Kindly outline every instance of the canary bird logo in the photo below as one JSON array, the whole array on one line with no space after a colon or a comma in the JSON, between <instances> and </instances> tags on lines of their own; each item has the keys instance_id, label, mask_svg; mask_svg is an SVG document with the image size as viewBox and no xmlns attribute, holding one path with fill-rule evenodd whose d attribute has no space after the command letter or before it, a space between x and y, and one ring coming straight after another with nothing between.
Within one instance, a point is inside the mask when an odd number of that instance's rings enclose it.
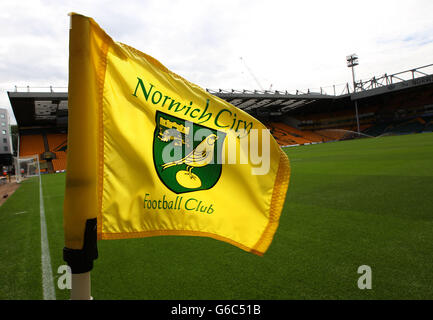
<instances>
[{"instance_id":1,"label":"canary bird logo","mask_svg":"<svg viewBox=\"0 0 433 320\"><path fill-rule=\"evenodd\" d=\"M185 157L179 160L170 162L162 165L163 169L165 169L177 165L185 163L189 171L194 167L202 167L208 165L213 159L214 151L214 147L215 141L219 138L214 134L212 134L207 137L192 151Z\"/></svg>"},{"instance_id":2,"label":"canary bird logo","mask_svg":"<svg viewBox=\"0 0 433 320\"><path fill-rule=\"evenodd\" d=\"M167 187L174 192L179 193L210 189L216 184L220 177L222 169L221 161L218 161L221 157L222 144L225 138L225 133L196 124L192 125L191 130L182 130L185 132L177 132L178 140L187 142L194 134L198 129L205 129L209 132L202 141L194 141L192 150L188 152L185 151L185 143L173 143L174 139L164 139L164 130L170 130L172 136L174 128L168 128L157 124L171 124L176 127L186 126L185 120L157 111L153 150L155 167L159 177L165 185ZM183 155L177 160L166 162L162 159L162 151L170 142L172 148L176 148ZM191 137L186 135L191 133Z\"/></svg>"},{"instance_id":3,"label":"canary bird logo","mask_svg":"<svg viewBox=\"0 0 433 320\"><path fill-rule=\"evenodd\" d=\"M162 165L163 169L182 164L187 164L186 170L179 171L176 175L176 179L179 184L187 188L199 188L201 185L201 181L199 177L193 173L192 174L192 169L206 166L212 162L214 154L214 146L215 142L218 138L216 134L212 134L207 137L192 151L188 155L183 158L179 160L170 162Z\"/></svg>"}]
</instances>

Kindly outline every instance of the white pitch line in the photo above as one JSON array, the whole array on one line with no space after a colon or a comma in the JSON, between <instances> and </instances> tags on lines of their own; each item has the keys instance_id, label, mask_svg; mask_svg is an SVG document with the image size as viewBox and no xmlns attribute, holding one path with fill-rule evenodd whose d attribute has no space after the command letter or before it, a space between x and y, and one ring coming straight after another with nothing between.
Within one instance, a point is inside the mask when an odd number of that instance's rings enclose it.
<instances>
[{"instance_id":1,"label":"white pitch line","mask_svg":"<svg viewBox=\"0 0 433 320\"><path fill-rule=\"evenodd\" d=\"M42 272L43 300L56 300L52 270L50 255L48 240L44 204L42 186L41 176L39 173L40 209L40 215L41 237L41 250Z\"/></svg>"}]
</instances>

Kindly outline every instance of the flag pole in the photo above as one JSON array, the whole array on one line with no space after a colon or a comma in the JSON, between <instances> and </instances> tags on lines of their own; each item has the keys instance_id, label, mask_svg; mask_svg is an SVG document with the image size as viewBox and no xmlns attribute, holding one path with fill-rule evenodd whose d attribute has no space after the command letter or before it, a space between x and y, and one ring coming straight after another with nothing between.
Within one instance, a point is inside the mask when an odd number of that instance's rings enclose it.
<instances>
[{"instance_id":1,"label":"flag pole","mask_svg":"<svg viewBox=\"0 0 433 320\"><path fill-rule=\"evenodd\" d=\"M97 241L97 236L96 232L97 224L97 218L92 219L88 219L85 226L83 246L82 249L72 249L65 247L63 250L63 258L67 263L71 269L72 274L71 281L71 293L70 300L93 300L91 293L91 279L90 272L93 268L93 261L98 258Z\"/></svg>"},{"instance_id":2,"label":"flag pole","mask_svg":"<svg viewBox=\"0 0 433 320\"><path fill-rule=\"evenodd\" d=\"M91 290L90 271L88 272L76 274L72 274L72 284L70 300L93 300L93 297L91 295Z\"/></svg>"},{"instance_id":3,"label":"flag pole","mask_svg":"<svg viewBox=\"0 0 433 320\"><path fill-rule=\"evenodd\" d=\"M90 56L92 40L90 36L90 22L88 18L77 14L69 13L69 80L68 89L69 95L68 106L69 110L68 121L68 163L66 181L66 188L64 208L64 220L65 246L63 250L63 259L71 269L71 300L92 300L91 291L91 280L90 273L93 268L93 261L98 258L97 239L97 220L96 216L97 208L93 200L97 195L95 182L88 177L94 177L96 165L82 165L81 155L92 155L97 154L94 147L96 136L89 137L82 134L85 128L90 127L94 128L94 121L93 114L88 105L95 102L89 98L86 87L81 85L83 77L87 77L92 81L96 81L89 71L92 63ZM80 127L71 125L79 122Z\"/></svg>"}]
</instances>

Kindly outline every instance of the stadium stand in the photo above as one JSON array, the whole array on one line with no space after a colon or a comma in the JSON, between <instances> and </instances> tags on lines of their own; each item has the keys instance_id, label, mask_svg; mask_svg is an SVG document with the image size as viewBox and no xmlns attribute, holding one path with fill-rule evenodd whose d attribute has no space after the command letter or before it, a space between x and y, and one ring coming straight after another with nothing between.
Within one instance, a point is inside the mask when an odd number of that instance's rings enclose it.
<instances>
[{"instance_id":1,"label":"stadium stand","mask_svg":"<svg viewBox=\"0 0 433 320\"><path fill-rule=\"evenodd\" d=\"M370 82L358 82L356 92L350 92L349 87L338 95L334 87L334 95L318 92L302 92L297 90L295 95L286 91L214 90L207 89L208 92L230 103L260 120L270 131L280 146L311 144L373 136L407 134L421 132L433 132L433 74L427 74L427 67L433 68L433 64L391 75L375 78ZM26 92L7 92L18 124L20 139L20 156L39 154L48 173L66 170L67 148L68 92L47 92L31 92L28 87ZM361 134L357 133L359 124ZM409 74L407 78L403 77L405 73ZM383 79L380 84L377 79Z\"/></svg>"},{"instance_id":2,"label":"stadium stand","mask_svg":"<svg viewBox=\"0 0 433 320\"><path fill-rule=\"evenodd\" d=\"M67 160L66 158L63 158L59 159L54 159L52 160L53 170L56 172L62 172L66 170L67 166Z\"/></svg>"},{"instance_id":3,"label":"stadium stand","mask_svg":"<svg viewBox=\"0 0 433 320\"><path fill-rule=\"evenodd\" d=\"M57 159L66 159L67 157L67 156L66 152L60 151L59 152L55 152L56 158Z\"/></svg>"},{"instance_id":4,"label":"stadium stand","mask_svg":"<svg viewBox=\"0 0 433 320\"><path fill-rule=\"evenodd\" d=\"M382 135L385 131L389 125L390 124L386 124L382 123L381 124L373 125L362 132L364 133L364 134L375 137Z\"/></svg>"},{"instance_id":5,"label":"stadium stand","mask_svg":"<svg viewBox=\"0 0 433 320\"><path fill-rule=\"evenodd\" d=\"M278 128L287 132L291 135L297 139L293 139L300 144L302 144L314 142L320 142L323 137L320 136L308 130L302 131L294 127L288 125L284 123L275 123L274 125Z\"/></svg>"},{"instance_id":6,"label":"stadium stand","mask_svg":"<svg viewBox=\"0 0 433 320\"><path fill-rule=\"evenodd\" d=\"M56 133L52 134L48 134L46 135L47 137L49 148L49 150L54 152L59 150L61 148L67 144L67 134L61 133Z\"/></svg>"},{"instance_id":7,"label":"stadium stand","mask_svg":"<svg viewBox=\"0 0 433 320\"><path fill-rule=\"evenodd\" d=\"M425 122L421 122L418 117L417 119L412 120L403 122L394 126L390 128L389 132L397 134L408 134L421 132L425 126Z\"/></svg>"},{"instance_id":8,"label":"stadium stand","mask_svg":"<svg viewBox=\"0 0 433 320\"><path fill-rule=\"evenodd\" d=\"M410 134L424 132L429 132L429 123L422 118L418 117L417 118L409 120L397 122L393 122L381 123L373 126L363 131L365 134L376 137L383 135L397 135Z\"/></svg>"},{"instance_id":9,"label":"stadium stand","mask_svg":"<svg viewBox=\"0 0 433 320\"><path fill-rule=\"evenodd\" d=\"M67 140L67 134L63 133L50 133L52 134L47 134L47 138L49 147L49 150L55 153L55 159L52 159L53 170L56 172L61 172L66 170L66 162L67 154L66 156Z\"/></svg>"},{"instance_id":10,"label":"stadium stand","mask_svg":"<svg viewBox=\"0 0 433 320\"><path fill-rule=\"evenodd\" d=\"M66 160L67 156L66 152L67 144L67 134L63 133L47 133L43 132L39 134L28 134L30 135L22 134L20 137L20 157L23 157L37 154L40 158L41 172L60 172L66 170Z\"/></svg>"},{"instance_id":11,"label":"stadium stand","mask_svg":"<svg viewBox=\"0 0 433 320\"><path fill-rule=\"evenodd\" d=\"M270 130L273 135L276 139L281 145L306 144L317 142L325 142L331 140L327 137L319 134L309 130L301 130L294 127L281 122L271 122L265 124Z\"/></svg>"},{"instance_id":12,"label":"stadium stand","mask_svg":"<svg viewBox=\"0 0 433 320\"><path fill-rule=\"evenodd\" d=\"M426 123L425 128L424 126L423 132L433 132L433 119L425 119Z\"/></svg>"},{"instance_id":13,"label":"stadium stand","mask_svg":"<svg viewBox=\"0 0 433 320\"><path fill-rule=\"evenodd\" d=\"M301 135L299 135L296 129L285 124L276 122L277 123L272 123L274 130L278 132L283 132L287 135L289 139L293 141L297 144L300 144L311 143L311 141L306 139Z\"/></svg>"},{"instance_id":14,"label":"stadium stand","mask_svg":"<svg viewBox=\"0 0 433 320\"><path fill-rule=\"evenodd\" d=\"M20 138L20 156L23 157L37 154L39 155L46 151L45 148L44 143L43 136L39 134L35 134L37 135L21 135Z\"/></svg>"},{"instance_id":15,"label":"stadium stand","mask_svg":"<svg viewBox=\"0 0 433 320\"><path fill-rule=\"evenodd\" d=\"M341 139L345 136L347 132L343 129L325 129L317 131L317 133L327 138L327 141L336 141Z\"/></svg>"},{"instance_id":16,"label":"stadium stand","mask_svg":"<svg viewBox=\"0 0 433 320\"><path fill-rule=\"evenodd\" d=\"M291 140L292 136L291 136L285 132L279 129L273 128L271 127L269 128L271 133L274 137L278 143L278 144L282 146L289 145L294 145L298 143L292 139Z\"/></svg>"}]
</instances>

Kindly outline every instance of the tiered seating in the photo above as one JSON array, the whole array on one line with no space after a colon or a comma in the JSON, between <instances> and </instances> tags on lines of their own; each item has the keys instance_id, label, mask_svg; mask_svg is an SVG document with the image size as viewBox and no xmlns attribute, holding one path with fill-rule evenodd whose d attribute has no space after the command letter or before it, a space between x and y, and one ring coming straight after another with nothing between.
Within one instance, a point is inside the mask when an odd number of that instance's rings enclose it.
<instances>
[{"instance_id":1,"label":"tiered seating","mask_svg":"<svg viewBox=\"0 0 433 320\"><path fill-rule=\"evenodd\" d=\"M60 151L54 153L56 154L56 159L66 159L67 157L67 156L66 152Z\"/></svg>"},{"instance_id":2,"label":"tiered seating","mask_svg":"<svg viewBox=\"0 0 433 320\"><path fill-rule=\"evenodd\" d=\"M298 143L292 139L291 140L291 136L287 134L287 133L280 129L271 127L269 126L268 128L270 129L271 133L274 137L278 143L278 144L282 146L289 145L294 145Z\"/></svg>"},{"instance_id":3,"label":"tiered seating","mask_svg":"<svg viewBox=\"0 0 433 320\"><path fill-rule=\"evenodd\" d=\"M306 140L300 136L295 134L288 129L291 128L287 126L287 128L284 124L278 123L274 123L274 130L278 132L278 131L282 132L286 135L288 139L292 140L294 143L295 144L301 144L308 143L310 142Z\"/></svg>"},{"instance_id":4,"label":"tiered seating","mask_svg":"<svg viewBox=\"0 0 433 320\"><path fill-rule=\"evenodd\" d=\"M363 133L370 136L374 136L374 137L382 135L385 131L389 125L387 124L378 124L370 127L363 131Z\"/></svg>"},{"instance_id":5,"label":"tiered seating","mask_svg":"<svg viewBox=\"0 0 433 320\"><path fill-rule=\"evenodd\" d=\"M59 149L67 145L67 135L65 134L47 134L47 138L50 151L55 152L59 151Z\"/></svg>"},{"instance_id":6,"label":"tiered seating","mask_svg":"<svg viewBox=\"0 0 433 320\"><path fill-rule=\"evenodd\" d=\"M42 135L21 135L20 138L20 157L22 157L29 156L37 154L39 155L46 151L45 150L45 149Z\"/></svg>"},{"instance_id":7,"label":"tiered seating","mask_svg":"<svg viewBox=\"0 0 433 320\"><path fill-rule=\"evenodd\" d=\"M388 133L399 134L406 134L415 133L423 131L425 124L417 118L412 120L388 127L388 128L384 131Z\"/></svg>"},{"instance_id":8,"label":"tiered seating","mask_svg":"<svg viewBox=\"0 0 433 320\"><path fill-rule=\"evenodd\" d=\"M60 172L66 170L66 164L67 166L66 158L61 158L63 159L54 159L52 160L53 168L55 172Z\"/></svg>"},{"instance_id":9,"label":"tiered seating","mask_svg":"<svg viewBox=\"0 0 433 320\"><path fill-rule=\"evenodd\" d=\"M423 131L424 125L418 121L409 121L411 122L404 123L396 128L398 133L406 134L411 133L415 133Z\"/></svg>"},{"instance_id":10,"label":"tiered seating","mask_svg":"<svg viewBox=\"0 0 433 320\"><path fill-rule=\"evenodd\" d=\"M348 131L344 129L323 129L316 132L324 137L328 138L327 142L328 141L331 140L333 141L342 139L346 134L347 136Z\"/></svg>"},{"instance_id":11,"label":"tiered seating","mask_svg":"<svg viewBox=\"0 0 433 320\"><path fill-rule=\"evenodd\" d=\"M426 125L423 130L425 132L433 132L433 120L432 120L427 123L426 124Z\"/></svg>"},{"instance_id":12,"label":"tiered seating","mask_svg":"<svg viewBox=\"0 0 433 320\"><path fill-rule=\"evenodd\" d=\"M340 129L343 127L351 127L357 124L354 110L350 109L346 110L316 114L300 116L296 118L301 121L299 127L306 131L309 130L336 129ZM367 106L362 109L362 113L359 114L360 125L370 125L374 119L374 113L377 107L373 106Z\"/></svg>"},{"instance_id":13,"label":"tiered seating","mask_svg":"<svg viewBox=\"0 0 433 320\"><path fill-rule=\"evenodd\" d=\"M423 125L427 124L426 123L426 122L422 117L418 117L417 119L416 117L416 121L417 121Z\"/></svg>"},{"instance_id":14,"label":"tiered seating","mask_svg":"<svg viewBox=\"0 0 433 320\"><path fill-rule=\"evenodd\" d=\"M363 132L369 128L373 126L370 124L366 124L368 125L360 125L360 132Z\"/></svg>"},{"instance_id":15,"label":"tiered seating","mask_svg":"<svg viewBox=\"0 0 433 320\"><path fill-rule=\"evenodd\" d=\"M66 166L67 162L66 161L67 155L65 151L67 146L67 136L68 135L59 133L60 134L47 134L48 146L49 144L50 151L54 152L56 155L56 159L53 159L52 162L54 171L57 172L66 170Z\"/></svg>"},{"instance_id":16,"label":"tiered seating","mask_svg":"<svg viewBox=\"0 0 433 320\"><path fill-rule=\"evenodd\" d=\"M298 144L300 144L311 143L312 141L305 138L300 130L298 130L284 123L280 123L276 122L271 124L275 127L274 128L282 130L284 132L289 135L290 139L294 141Z\"/></svg>"},{"instance_id":17,"label":"tiered seating","mask_svg":"<svg viewBox=\"0 0 433 320\"><path fill-rule=\"evenodd\" d=\"M313 131L306 130L304 131L300 131L303 132L303 137L304 135L305 139L309 140L313 142L324 142L328 141L327 137L320 135L321 134Z\"/></svg>"},{"instance_id":18,"label":"tiered seating","mask_svg":"<svg viewBox=\"0 0 433 320\"><path fill-rule=\"evenodd\" d=\"M330 138L309 130L300 130L284 123L278 122L273 122L266 124L277 141L281 145L285 145L306 144L314 142L325 142L331 140Z\"/></svg>"},{"instance_id":19,"label":"tiered seating","mask_svg":"<svg viewBox=\"0 0 433 320\"><path fill-rule=\"evenodd\" d=\"M421 118L417 118L399 123L383 123L372 126L363 131L363 133L372 136L379 136L385 134L391 135L396 134L407 134L421 132L426 132L433 131L433 121L430 123Z\"/></svg>"}]
</instances>

